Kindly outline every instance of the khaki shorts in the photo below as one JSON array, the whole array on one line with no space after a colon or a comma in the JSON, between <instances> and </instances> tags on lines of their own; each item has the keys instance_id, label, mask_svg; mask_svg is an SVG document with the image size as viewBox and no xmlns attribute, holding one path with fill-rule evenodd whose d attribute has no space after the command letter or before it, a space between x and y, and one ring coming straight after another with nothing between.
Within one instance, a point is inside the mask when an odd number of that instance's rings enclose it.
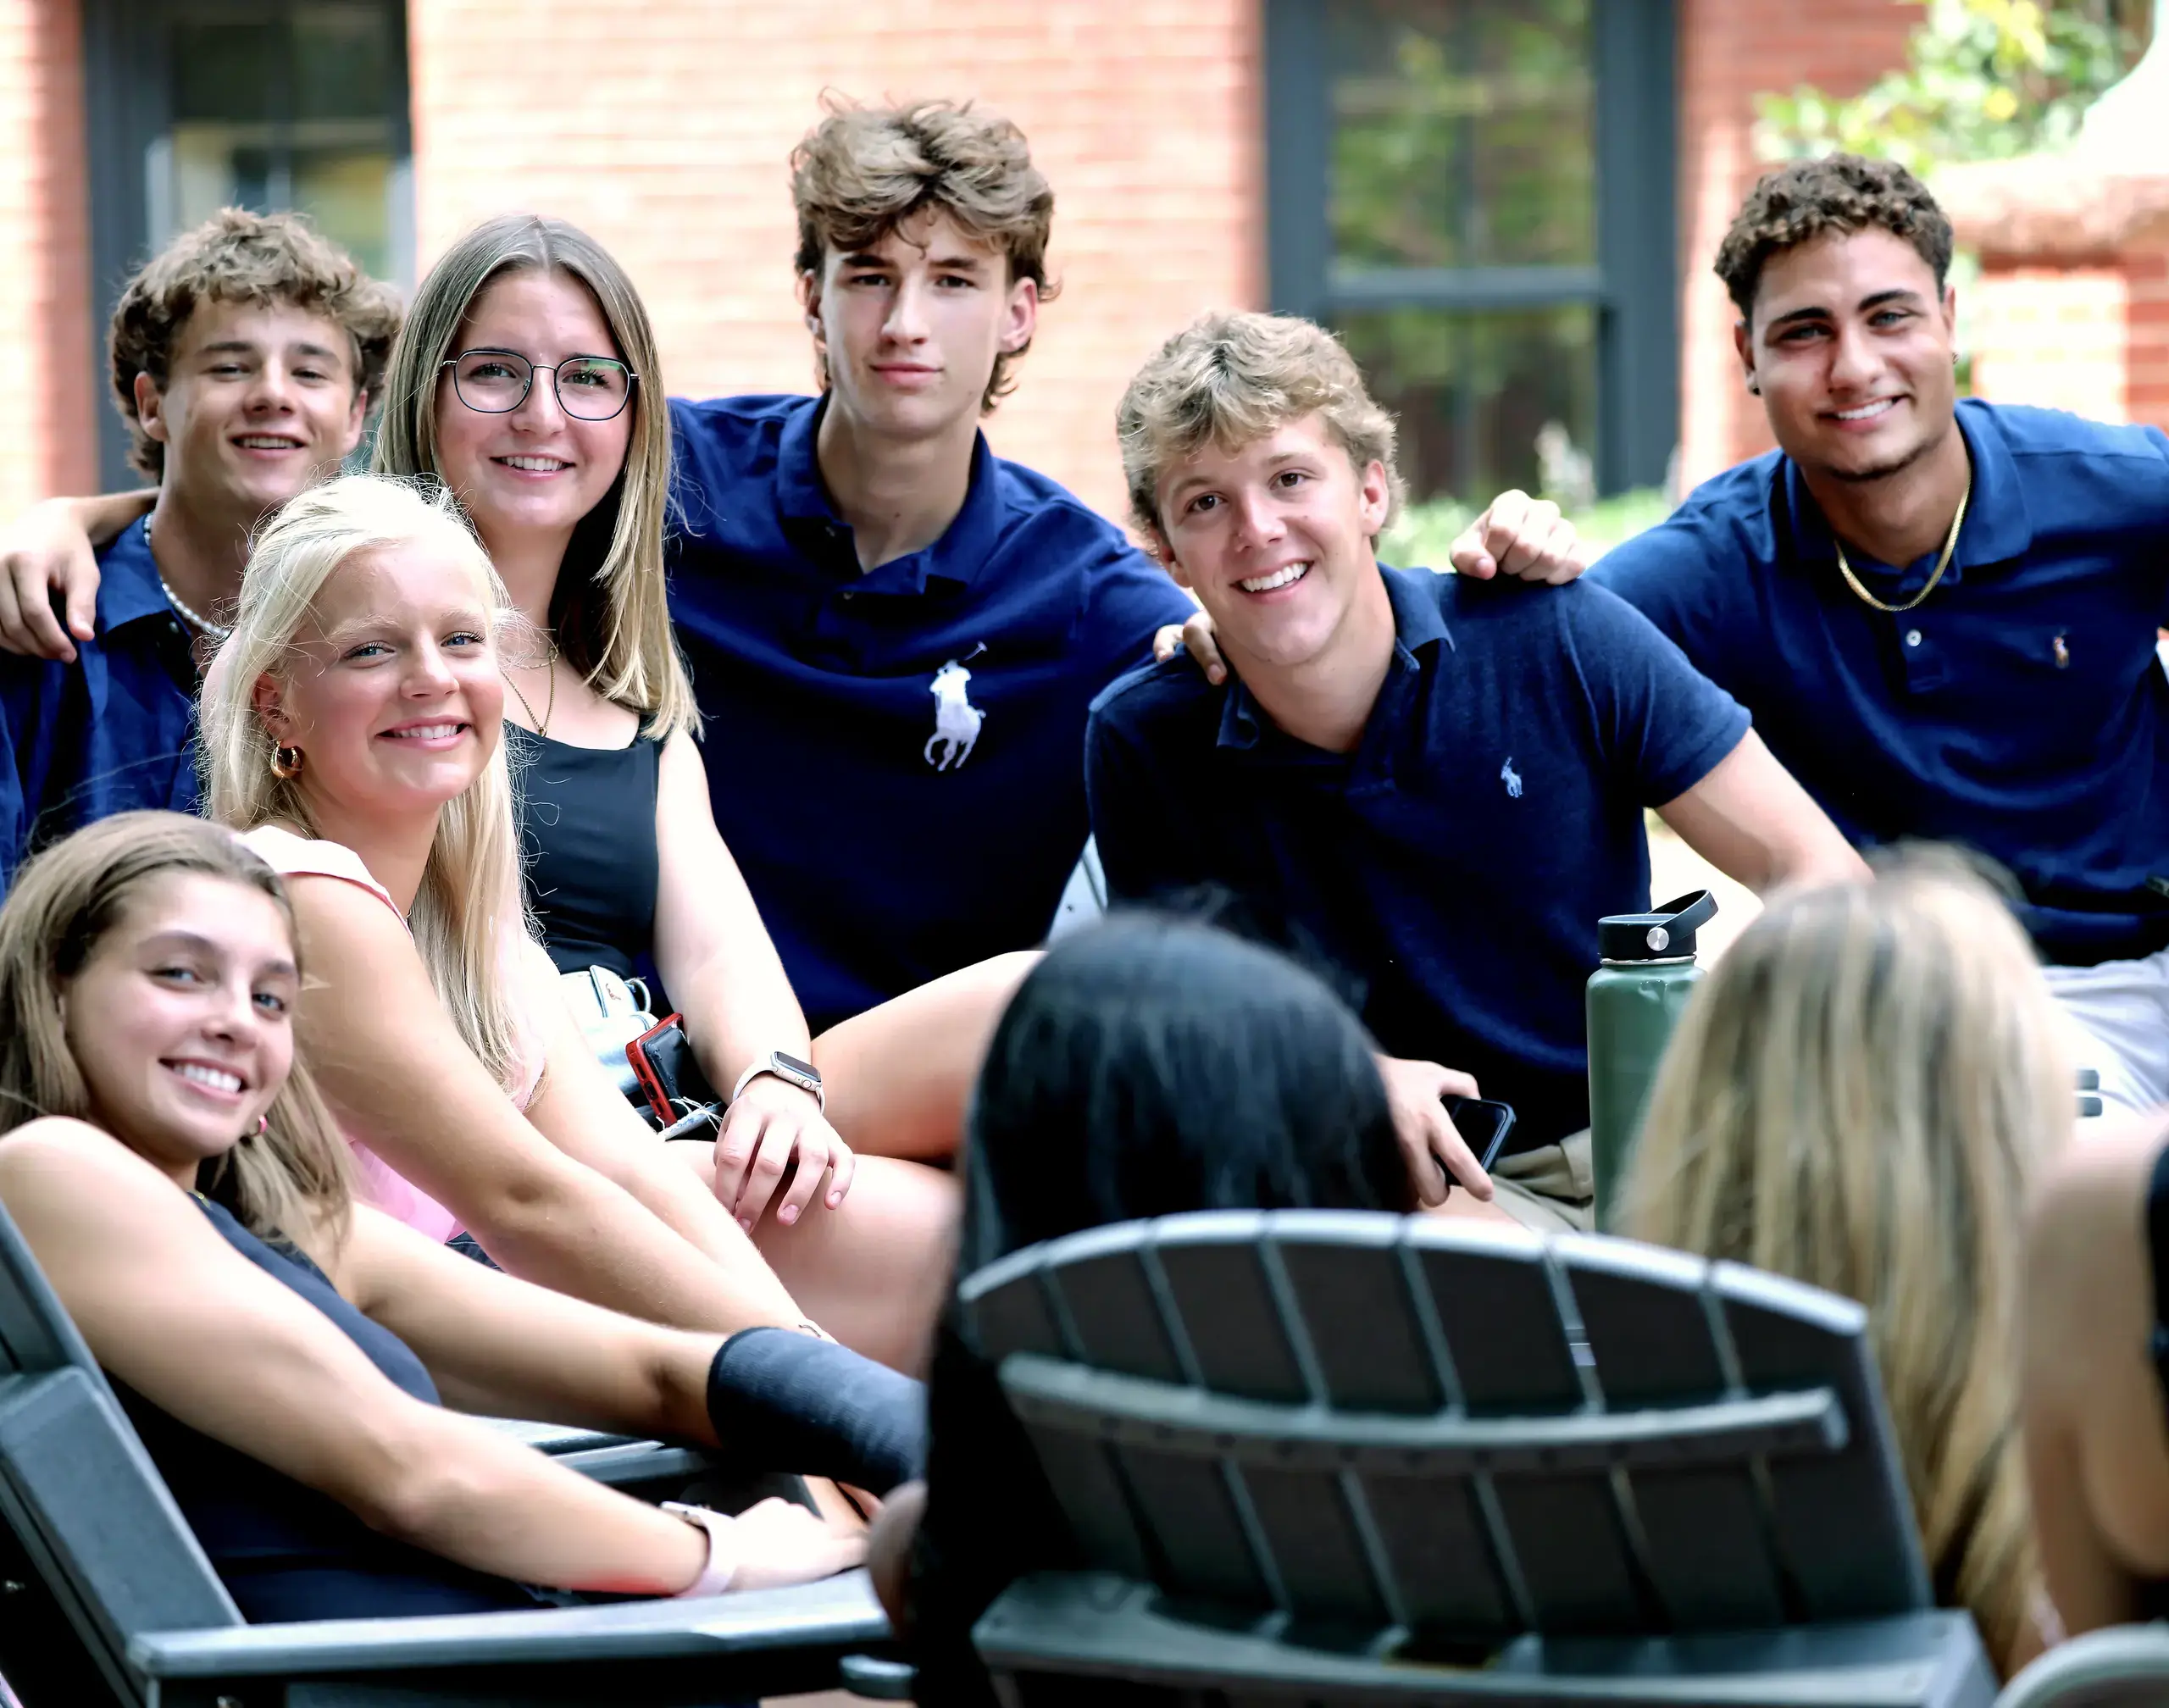
<instances>
[{"instance_id":1,"label":"khaki shorts","mask_svg":"<svg viewBox=\"0 0 2169 1708\"><path fill-rule=\"evenodd\" d=\"M1595 1225L1590 1134L1584 1128L1562 1141L1500 1158L1492 1172L1495 1205L1526 1227L1539 1232L1593 1232Z\"/></svg>"}]
</instances>

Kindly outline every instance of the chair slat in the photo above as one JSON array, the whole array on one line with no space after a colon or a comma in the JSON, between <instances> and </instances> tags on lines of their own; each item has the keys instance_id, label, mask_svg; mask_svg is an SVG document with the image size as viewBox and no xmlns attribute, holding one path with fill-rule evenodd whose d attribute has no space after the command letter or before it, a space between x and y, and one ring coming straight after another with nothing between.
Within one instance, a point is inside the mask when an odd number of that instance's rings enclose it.
<instances>
[{"instance_id":1,"label":"chair slat","mask_svg":"<svg viewBox=\"0 0 2169 1708\"><path fill-rule=\"evenodd\" d=\"M1402 1265L1397 1223L1385 1217L1313 1212L1299 1217L1275 1217L1270 1239L1284 1268L1326 1391L1322 1397L1340 1408L1374 1411L1424 1414L1439 1411L1446 1399L1417 1317Z\"/></svg>"},{"instance_id":2,"label":"chair slat","mask_svg":"<svg viewBox=\"0 0 2169 1708\"><path fill-rule=\"evenodd\" d=\"M1585 1396L1555 1299L1540 1239L1501 1234L1477 1247L1456 1238L1462 1230L1419 1220L1411 1224L1405 1237L1428 1289L1464 1405L1475 1416L1570 1411L1582 1406Z\"/></svg>"},{"instance_id":3,"label":"chair slat","mask_svg":"<svg viewBox=\"0 0 2169 1708\"><path fill-rule=\"evenodd\" d=\"M1340 1478L1316 1472L1284 1473L1268 1467L1247 1467L1241 1475L1293 1615L1301 1619L1379 1628L1394 1622L1391 1609L1381 1593L1359 1525Z\"/></svg>"},{"instance_id":4,"label":"chair slat","mask_svg":"<svg viewBox=\"0 0 2169 1708\"><path fill-rule=\"evenodd\" d=\"M1142 1256L1143 1232L1135 1223L1119 1228L1098 1229L1058 1242L1045 1273L1079 1341L1078 1351L1100 1367L1173 1383L1186 1378L1169 1336Z\"/></svg>"},{"instance_id":5,"label":"chair slat","mask_svg":"<svg viewBox=\"0 0 2169 1708\"><path fill-rule=\"evenodd\" d=\"M1845 1450L1830 1456L1772 1459L1769 1467L1775 1543L1806 1616L1815 1621L1866 1617L1912 1611L1933 1605L1906 1489L1866 1335L1866 1313L1852 1302L1740 1266L1721 1262L1711 1273L1743 1379L1751 1391L1827 1384L1844 1405L1850 1433Z\"/></svg>"},{"instance_id":6,"label":"chair slat","mask_svg":"<svg viewBox=\"0 0 2169 1708\"><path fill-rule=\"evenodd\" d=\"M1153 1576L1154 1566L1112 1451L1102 1443L1070 1430L1027 1426L1025 1431L1084 1557L1096 1567L1142 1580Z\"/></svg>"},{"instance_id":7,"label":"chair slat","mask_svg":"<svg viewBox=\"0 0 2169 1708\"><path fill-rule=\"evenodd\" d=\"M1259 1239L1266 1218L1255 1212L1168 1217L1160 1222L1153 1250L1201 1378L1213 1392L1265 1400L1298 1404L1308 1398L1308 1389L1265 1268Z\"/></svg>"},{"instance_id":8,"label":"chair slat","mask_svg":"<svg viewBox=\"0 0 2169 1708\"><path fill-rule=\"evenodd\" d=\"M1040 1275L1035 1269L1016 1275L975 1296L960 1293L960 1302L968 1328L984 1356L995 1361L1013 1352L1027 1352L1052 1357L1066 1356L1067 1350Z\"/></svg>"},{"instance_id":9,"label":"chair slat","mask_svg":"<svg viewBox=\"0 0 2169 1708\"><path fill-rule=\"evenodd\" d=\"M1608 1477L1501 1476L1493 1479L1496 1496L1538 1631L1548 1636L1620 1633L1647 1628L1650 1616Z\"/></svg>"},{"instance_id":10,"label":"chair slat","mask_svg":"<svg viewBox=\"0 0 2169 1708\"><path fill-rule=\"evenodd\" d=\"M1477 1642L1503 1639L1523 1628L1495 1555L1473 1480L1373 1476L1365 1479L1369 1504L1406 1618L1418 1635Z\"/></svg>"},{"instance_id":11,"label":"chair slat","mask_svg":"<svg viewBox=\"0 0 2169 1708\"><path fill-rule=\"evenodd\" d=\"M1597 1383L1607 1410L1706 1405L1722 1400L1731 1385L1705 1297L1709 1267L1699 1259L1618 1240L1568 1238L1555 1241L1554 1256L1564 1269L1590 1349ZM1654 1594L1676 1629L1699 1630L1778 1623L1784 1618L1783 1591L1751 1460L1731 1467L1688 1471L1635 1470L1624 1481L1644 1544L1642 1557Z\"/></svg>"},{"instance_id":12,"label":"chair slat","mask_svg":"<svg viewBox=\"0 0 2169 1708\"><path fill-rule=\"evenodd\" d=\"M1263 1608L1273 1605L1275 1597L1251 1544L1225 1475L1218 1461L1125 1448L1114 1455L1136 1500L1138 1515L1160 1564L1154 1578L1171 1594Z\"/></svg>"}]
</instances>

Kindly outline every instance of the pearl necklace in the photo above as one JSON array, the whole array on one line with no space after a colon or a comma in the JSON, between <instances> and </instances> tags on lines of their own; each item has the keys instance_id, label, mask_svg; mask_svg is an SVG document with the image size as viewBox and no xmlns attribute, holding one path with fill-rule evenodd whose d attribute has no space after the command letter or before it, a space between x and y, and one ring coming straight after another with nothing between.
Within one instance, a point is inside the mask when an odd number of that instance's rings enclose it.
<instances>
[{"instance_id":1,"label":"pearl necklace","mask_svg":"<svg viewBox=\"0 0 2169 1708\"><path fill-rule=\"evenodd\" d=\"M211 640L222 643L231 637L232 627L214 623L194 609L181 598L156 565L154 557L154 570L164 594L175 611L190 624ZM146 518L145 537L147 546L152 545L151 524Z\"/></svg>"}]
</instances>

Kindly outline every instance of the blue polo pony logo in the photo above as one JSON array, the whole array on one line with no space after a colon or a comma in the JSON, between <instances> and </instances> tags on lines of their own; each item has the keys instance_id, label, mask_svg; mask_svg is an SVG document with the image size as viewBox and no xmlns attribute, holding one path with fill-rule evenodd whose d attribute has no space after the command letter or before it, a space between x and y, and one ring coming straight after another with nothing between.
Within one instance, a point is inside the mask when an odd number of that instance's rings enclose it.
<instances>
[{"instance_id":1,"label":"blue polo pony logo","mask_svg":"<svg viewBox=\"0 0 2169 1708\"><path fill-rule=\"evenodd\" d=\"M946 663L934 676L929 688L935 702L935 730L924 748L924 759L938 771L960 768L971 754L985 720L985 712L970 702L967 690L972 674L959 660L952 659Z\"/></svg>"}]
</instances>

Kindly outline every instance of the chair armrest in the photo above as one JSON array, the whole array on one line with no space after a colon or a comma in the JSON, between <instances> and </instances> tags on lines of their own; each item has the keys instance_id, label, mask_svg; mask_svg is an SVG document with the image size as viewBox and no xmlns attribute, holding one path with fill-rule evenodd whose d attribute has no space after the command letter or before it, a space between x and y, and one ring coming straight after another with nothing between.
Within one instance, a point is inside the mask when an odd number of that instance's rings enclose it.
<instances>
[{"instance_id":1,"label":"chair armrest","mask_svg":"<svg viewBox=\"0 0 2169 1708\"><path fill-rule=\"evenodd\" d=\"M797 1648L855 1650L886 1643L890 1628L862 1570L791 1589L746 1591L694 1600L655 1600L605 1605L399 1619L323 1621L144 1634L130 1642L127 1658L139 1672L155 1681L346 1675L452 1667L486 1671L512 1666L721 1657Z\"/></svg>"}]
</instances>

